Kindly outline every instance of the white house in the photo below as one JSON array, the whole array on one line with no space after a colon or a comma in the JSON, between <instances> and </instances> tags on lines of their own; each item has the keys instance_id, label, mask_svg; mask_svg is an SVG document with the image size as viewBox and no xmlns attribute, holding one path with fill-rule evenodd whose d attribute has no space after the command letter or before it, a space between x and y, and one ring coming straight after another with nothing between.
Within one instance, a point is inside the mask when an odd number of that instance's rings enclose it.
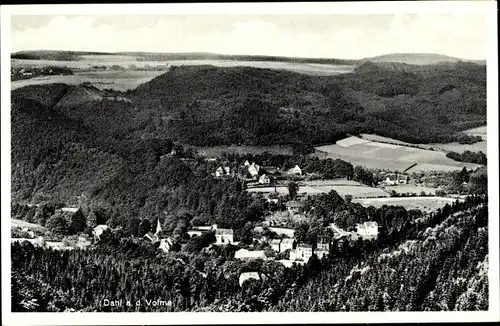
<instances>
[{"instance_id":1,"label":"white house","mask_svg":"<svg viewBox=\"0 0 500 326\"><path fill-rule=\"evenodd\" d=\"M222 167L218 167L215 173L215 176L218 177L222 177L224 173L224 171Z\"/></svg>"},{"instance_id":2,"label":"white house","mask_svg":"<svg viewBox=\"0 0 500 326\"><path fill-rule=\"evenodd\" d=\"M254 163L252 163L252 164L248 166L248 170L249 174L253 177L257 176L260 169L260 167Z\"/></svg>"},{"instance_id":3,"label":"white house","mask_svg":"<svg viewBox=\"0 0 500 326\"><path fill-rule=\"evenodd\" d=\"M296 166L288 170L288 174L291 175L296 175L300 176L302 175L302 171L298 165L294 165Z\"/></svg>"},{"instance_id":4,"label":"white house","mask_svg":"<svg viewBox=\"0 0 500 326\"><path fill-rule=\"evenodd\" d=\"M233 232L233 230L231 229L222 229L217 228L216 231L215 235L216 237L216 244L218 245L222 245L234 243Z\"/></svg>"},{"instance_id":5,"label":"white house","mask_svg":"<svg viewBox=\"0 0 500 326\"><path fill-rule=\"evenodd\" d=\"M260 176L259 180L259 184L268 184L270 183L270 179L266 174L262 174L264 175Z\"/></svg>"},{"instance_id":6,"label":"white house","mask_svg":"<svg viewBox=\"0 0 500 326\"><path fill-rule=\"evenodd\" d=\"M296 244L296 242L294 239L286 238L282 239L282 240L280 244L280 251L278 252L283 252L287 250L293 250Z\"/></svg>"},{"instance_id":7,"label":"white house","mask_svg":"<svg viewBox=\"0 0 500 326\"><path fill-rule=\"evenodd\" d=\"M290 260L302 260L306 262L309 260L313 253L313 250L312 245L306 244L298 244L296 249L290 251Z\"/></svg>"},{"instance_id":8,"label":"white house","mask_svg":"<svg viewBox=\"0 0 500 326\"><path fill-rule=\"evenodd\" d=\"M273 251L280 252L280 244L282 240L280 239L274 239L270 241L270 246Z\"/></svg>"},{"instance_id":9,"label":"white house","mask_svg":"<svg viewBox=\"0 0 500 326\"><path fill-rule=\"evenodd\" d=\"M378 226L377 222L372 221L370 222L365 222L361 224L357 224L356 227L356 231L359 236L365 239L377 238L378 234Z\"/></svg>"},{"instance_id":10,"label":"white house","mask_svg":"<svg viewBox=\"0 0 500 326\"><path fill-rule=\"evenodd\" d=\"M109 229L110 228L106 225L98 225L93 229L92 233L94 237L96 240L100 239L100 237L103 233L105 231Z\"/></svg>"}]
</instances>

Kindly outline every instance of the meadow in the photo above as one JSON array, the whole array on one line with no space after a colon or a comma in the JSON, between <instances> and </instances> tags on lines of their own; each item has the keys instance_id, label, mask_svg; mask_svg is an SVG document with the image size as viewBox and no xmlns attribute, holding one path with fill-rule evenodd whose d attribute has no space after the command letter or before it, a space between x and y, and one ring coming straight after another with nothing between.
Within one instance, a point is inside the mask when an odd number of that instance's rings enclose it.
<instances>
[{"instance_id":1,"label":"meadow","mask_svg":"<svg viewBox=\"0 0 500 326\"><path fill-rule=\"evenodd\" d=\"M347 180L316 180L310 181L299 182L299 194L315 195L324 193L328 193L333 190L337 192L340 196L345 197L346 195L350 195L354 198L381 197L389 197L388 193L379 188L370 187L361 184L355 181ZM246 189L248 192L261 193L270 193L275 191L275 187L258 187ZM288 195L288 190L286 186L277 186L276 191L281 195Z\"/></svg>"},{"instance_id":2,"label":"meadow","mask_svg":"<svg viewBox=\"0 0 500 326\"><path fill-rule=\"evenodd\" d=\"M342 159L356 165L363 166L367 168L399 171L403 171L415 163L418 163L408 172L445 171L455 171L463 168L472 169L479 167L479 165L454 161L446 157L445 151L434 151L420 148L408 147L406 143L379 136L371 135L363 135L363 138L355 137L350 137L333 144L315 147L316 153L312 154L322 158Z\"/></svg>"},{"instance_id":3,"label":"meadow","mask_svg":"<svg viewBox=\"0 0 500 326\"><path fill-rule=\"evenodd\" d=\"M392 206L390 205L399 206L403 206L406 210L415 209L421 210L427 212L431 212L443 207L447 204L451 204L457 200L456 198L440 197L391 197L389 198L381 198L359 199L357 198L353 199L353 202L358 203L366 207L373 206L377 208L382 207L383 205Z\"/></svg>"},{"instance_id":4,"label":"meadow","mask_svg":"<svg viewBox=\"0 0 500 326\"><path fill-rule=\"evenodd\" d=\"M11 82L11 88L12 90L29 85L47 84L56 83L62 83L70 85L78 85L84 83L89 83L93 86L99 89L111 89L121 91L125 91L136 88L137 86L146 82L165 72L162 71L140 71L136 70L132 71L127 70L125 71L95 71L75 72L74 75L64 75L45 76L29 79L19 80Z\"/></svg>"}]
</instances>

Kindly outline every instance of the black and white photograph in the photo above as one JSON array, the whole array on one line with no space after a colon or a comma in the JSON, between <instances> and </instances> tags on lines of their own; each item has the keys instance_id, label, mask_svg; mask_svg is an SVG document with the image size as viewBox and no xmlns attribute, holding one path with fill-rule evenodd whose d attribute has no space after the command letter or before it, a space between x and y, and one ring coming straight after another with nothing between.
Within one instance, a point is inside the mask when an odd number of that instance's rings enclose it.
<instances>
[{"instance_id":1,"label":"black and white photograph","mask_svg":"<svg viewBox=\"0 0 500 326\"><path fill-rule=\"evenodd\" d=\"M498 274L498 65L496 5L494 1L290 3L2 6L2 307L10 324L209 323L315 322L448 321L499 321Z\"/></svg>"}]
</instances>

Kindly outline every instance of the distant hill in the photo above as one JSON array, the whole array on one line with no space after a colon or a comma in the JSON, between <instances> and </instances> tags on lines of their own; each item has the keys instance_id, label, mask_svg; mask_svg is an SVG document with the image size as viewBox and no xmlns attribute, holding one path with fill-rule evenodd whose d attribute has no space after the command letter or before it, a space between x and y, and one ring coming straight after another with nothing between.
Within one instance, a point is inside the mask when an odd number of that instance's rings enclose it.
<instances>
[{"instance_id":1,"label":"distant hill","mask_svg":"<svg viewBox=\"0 0 500 326\"><path fill-rule=\"evenodd\" d=\"M20 51L11 54L11 59L40 60L45 60L74 61L79 60L81 56L102 55L130 56L135 57L140 61L158 61L181 60L220 60L243 61L263 61L278 62L301 63L332 64L335 65L353 65L358 63L358 60L352 60L333 58L303 58L276 56L250 55L231 55L211 53L196 52L176 53L140 52L100 52L78 51L63 51L41 50L34 50L32 51Z\"/></svg>"},{"instance_id":2,"label":"distant hill","mask_svg":"<svg viewBox=\"0 0 500 326\"><path fill-rule=\"evenodd\" d=\"M485 60L469 60L457 58L439 54L427 53L393 53L389 54L366 58L359 61L362 63L369 61L377 63L382 62L388 62L403 63L417 65L431 65L443 63L456 63L461 61L464 62L470 62L478 64L485 64Z\"/></svg>"}]
</instances>

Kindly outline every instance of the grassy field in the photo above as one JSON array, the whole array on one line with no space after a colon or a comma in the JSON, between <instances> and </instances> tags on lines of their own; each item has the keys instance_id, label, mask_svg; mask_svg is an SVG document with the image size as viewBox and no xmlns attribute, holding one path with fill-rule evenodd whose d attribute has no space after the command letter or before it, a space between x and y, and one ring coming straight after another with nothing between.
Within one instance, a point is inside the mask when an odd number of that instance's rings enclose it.
<instances>
[{"instance_id":1,"label":"grassy field","mask_svg":"<svg viewBox=\"0 0 500 326\"><path fill-rule=\"evenodd\" d=\"M360 165L369 168L395 170L402 171L416 163L418 164L410 170L410 172L441 171L453 171L462 169L464 167L471 169L477 168L480 165L454 161L446 157L445 151L433 151L420 148L408 147L403 142L373 135L363 135L363 140L354 140L353 137L340 141L340 144L335 144L316 147L316 151L315 155L321 158L341 159L350 162L354 165Z\"/></svg>"},{"instance_id":2,"label":"grassy field","mask_svg":"<svg viewBox=\"0 0 500 326\"><path fill-rule=\"evenodd\" d=\"M457 199L445 197L393 197L389 198L384 198L362 199L353 199L353 202L357 202L366 207L370 206L379 207L386 205L403 206L408 210L413 209L417 209L428 212L434 211L441 208L447 204L451 204L457 200Z\"/></svg>"},{"instance_id":3,"label":"grassy field","mask_svg":"<svg viewBox=\"0 0 500 326\"><path fill-rule=\"evenodd\" d=\"M438 188L429 187L413 185L398 185L396 186L387 186L385 187L385 191L390 192L393 190L397 193L401 194L410 193L414 193L418 195L423 191L427 194L435 195L436 190L438 190Z\"/></svg>"},{"instance_id":4,"label":"grassy field","mask_svg":"<svg viewBox=\"0 0 500 326\"><path fill-rule=\"evenodd\" d=\"M474 152L478 152L481 151L486 154L487 152L487 139L486 126L483 126L463 131L463 133L473 136L482 136L483 141L477 143L471 144L459 144L458 142L446 143L440 143L428 144L428 146L431 146L437 149L440 149L447 152L454 151L452 152L462 153L467 150Z\"/></svg>"},{"instance_id":5,"label":"grassy field","mask_svg":"<svg viewBox=\"0 0 500 326\"><path fill-rule=\"evenodd\" d=\"M316 180L312 181L299 182L299 194L315 195L324 193L328 193L333 190L337 192L340 196L345 197L346 195L350 195L354 198L379 197L389 197L388 193L379 188L374 188L363 185L355 181L345 180ZM246 190L249 192L271 193L275 191L275 187L259 187L257 188L250 188ZM288 195L288 190L286 186L277 186L276 191L282 195Z\"/></svg>"},{"instance_id":6,"label":"grassy field","mask_svg":"<svg viewBox=\"0 0 500 326\"><path fill-rule=\"evenodd\" d=\"M30 223L22 220L15 219L11 219L11 226L14 227L27 228L30 230L41 230L41 231L45 230L45 227L40 226L42 225Z\"/></svg>"},{"instance_id":7,"label":"grassy field","mask_svg":"<svg viewBox=\"0 0 500 326\"><path fill-rule=\"evenodd\" d=\"M112 89L120 91L125 91L136 87L141 84L146 82L163 73L162 71L93 71L89 72L78 72L73 75L59 76L46 76L29 79L13 81L11 83L11 90L29 85L43 84L58 83L62 83L70 85L77 85L87 82L99 89Z\"/></svg>"},{"instance_id":8,"label":"grassy field","mask_svg":"<svg viewBox=\"0 0 500 326\"><path fill-rule=\"evenodd\" d=\"M211 65L219 67L233 67L240 66L284 70L292 71L309 75L324 76L334 75L351 72L355 66L347 65L319 64L311 63L297 63L273 61L251 61L229 60L179 60L157 61L137 61L136 57L123 55L121 56L97 55L97 56L92 55L90 56L82 56L81 60L72 61L38 60L10 59L12 67L29 67L58 66L67 67L71 69L88 69L95 65L103 66L101 65L109 66L116 65L128 68L133 64L137 67L169 65L181 66L182 65Z\"/></svg>"}]
</instances>

